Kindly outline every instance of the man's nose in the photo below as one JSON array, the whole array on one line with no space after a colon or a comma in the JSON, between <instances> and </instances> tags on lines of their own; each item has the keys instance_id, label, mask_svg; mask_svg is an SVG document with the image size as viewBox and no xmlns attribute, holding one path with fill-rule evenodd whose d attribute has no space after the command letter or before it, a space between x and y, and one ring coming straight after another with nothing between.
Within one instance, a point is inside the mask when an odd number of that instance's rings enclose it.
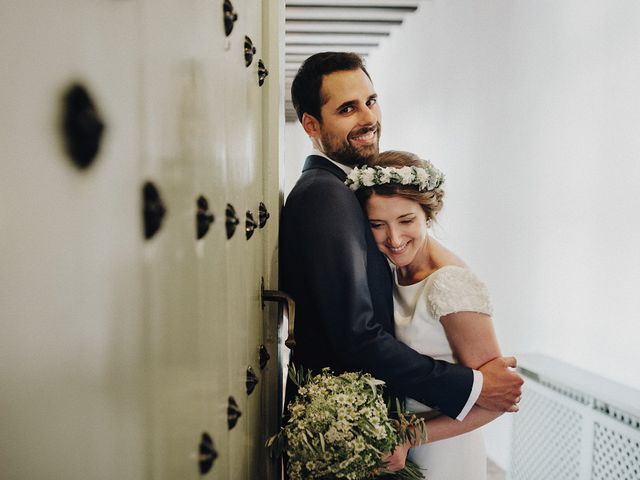
<instances>
[{"instance_id":1,"label":"man's nose","mask_svg":"<svg viewBox=\"0 0 640 480\"><path fill-rule=\"evenodd\" d=\"M362 111L359 119L359 123L363 125L375 125L379 120L377 115L373 108L369 108L367 105Z\"/></svg>"}]
</instances>

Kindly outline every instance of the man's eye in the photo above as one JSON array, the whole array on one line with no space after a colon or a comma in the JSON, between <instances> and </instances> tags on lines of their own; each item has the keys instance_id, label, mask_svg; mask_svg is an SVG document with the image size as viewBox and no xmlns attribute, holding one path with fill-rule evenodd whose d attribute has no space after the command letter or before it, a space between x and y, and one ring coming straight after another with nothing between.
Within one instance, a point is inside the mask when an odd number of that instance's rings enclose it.
<instances>
[{"instance_id":1,"label":"man's eye","mask_svg":"<svg viewBox=\"0 0 640 480\"><path fill-rule=\"evenodd\" d=\"M348 106L343 108L340 110L340 113L349 113L354 110L352 106Z\"/></svg>"},{"instance_id":2,"label":"man's eye","mask_svg":"<svg viewBox=\"0 0 640 480\"><path fill-rule=\"evenodd\" d=\"M377 98L372 98L368 100L367 105L370 106L371 106L377 103Z\"/></svg>"}]
</instances>

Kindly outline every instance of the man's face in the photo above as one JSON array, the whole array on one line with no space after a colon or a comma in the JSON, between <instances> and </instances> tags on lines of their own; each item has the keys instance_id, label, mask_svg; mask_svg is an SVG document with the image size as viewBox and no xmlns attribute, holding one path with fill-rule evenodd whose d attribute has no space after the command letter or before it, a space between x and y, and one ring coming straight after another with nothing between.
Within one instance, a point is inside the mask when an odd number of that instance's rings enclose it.
<instances>
[{"instance_id":1,"label":"man's face","mask_svg":"<svg viewBox=\"0 0 640 480\"><path fill-rule=\"evenodd\" d=\"M321 90L322 98L327 101L321 107L321 118L317 125L315 134L310 134L323 152L330 158L345 165L353 166L362 164L376 157L379 151L379 145L381 113L377 101L377 95L369 78L361 69L346 71L339 71L324 76Z\"/></svg>"}]
</instances>

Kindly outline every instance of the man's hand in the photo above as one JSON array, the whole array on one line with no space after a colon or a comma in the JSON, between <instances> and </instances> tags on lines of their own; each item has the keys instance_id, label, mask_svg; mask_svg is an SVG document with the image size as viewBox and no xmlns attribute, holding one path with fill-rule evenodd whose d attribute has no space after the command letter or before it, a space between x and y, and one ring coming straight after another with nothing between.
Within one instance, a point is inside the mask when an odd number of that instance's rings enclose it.
<instances>
[{"instance_id":1,"label":"man's hand","mask_svg":"<svg viewBox=\"0 0 640 480\"><path fill-rule=\"evenodd\" d=\"M383 457L383 460L387 462L387 470L390 472L396 472L402 470L405 466L406 459L408 452L409 448L411 447L409 443L401 444L397 446L392 454L388 454Z\"/></svg>"},{"instance_id":2,"label":"man's hand","mask_svg":"<svg viewBox=\"0 0 640 480\"><path fill-rule=\"evenodd\" d=\"M491 411L508 412L518 412L518 404L522 394L522 385L524 381L520 375L509 369L515 368L517 364L515 357L498 357L483 365L479 369L483 376L483 387L476 404Z\"/></svg>"}]
</instances>

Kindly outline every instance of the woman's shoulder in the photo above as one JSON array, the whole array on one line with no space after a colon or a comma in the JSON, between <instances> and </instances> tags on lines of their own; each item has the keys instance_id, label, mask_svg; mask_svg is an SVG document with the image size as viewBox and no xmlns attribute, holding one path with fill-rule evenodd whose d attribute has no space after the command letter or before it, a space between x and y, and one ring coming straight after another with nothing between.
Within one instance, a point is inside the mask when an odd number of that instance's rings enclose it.
<instances>
[{"instance_id":1,"label":"woman's shoulder","mask_svg":"<svg viewBox=\"0 0 640 480\"><path fill-rule=\"evenodd\" d=\"M492 311L491 301L487 287L469 267L454 253L447 257L448 261L440 263L438 268L428 277L425 287L425 293L429 310L434 317L438 318L451 313L463 311L472 311L491 315Z\"/></svg>"},{"instance_id":2,"label":"woman's shoulder","mask_svg":"<svg viewBox=\"0 0 640 480\"><path fill-rule=\"evenodd\" d=\"M440 242L432 238L429 239L431 245L429 254L435 266L435 272L445 267L455 267L468 268L468 267L464 260L451 250Z\"/></svg>"},{"instance_id":3,"label":"woman's shoulder","mask_svg":"<svg viewBox=\"0 0 640 480\"><path fill-rule=\"evenodd\" d=\"M479 278L468 266L456 264L447 264L440 267L432 273L427 279L427 283L430 289L438 290L449 289L466 289L470 287L485 286Z\"/></svg>"}]
</instances>

